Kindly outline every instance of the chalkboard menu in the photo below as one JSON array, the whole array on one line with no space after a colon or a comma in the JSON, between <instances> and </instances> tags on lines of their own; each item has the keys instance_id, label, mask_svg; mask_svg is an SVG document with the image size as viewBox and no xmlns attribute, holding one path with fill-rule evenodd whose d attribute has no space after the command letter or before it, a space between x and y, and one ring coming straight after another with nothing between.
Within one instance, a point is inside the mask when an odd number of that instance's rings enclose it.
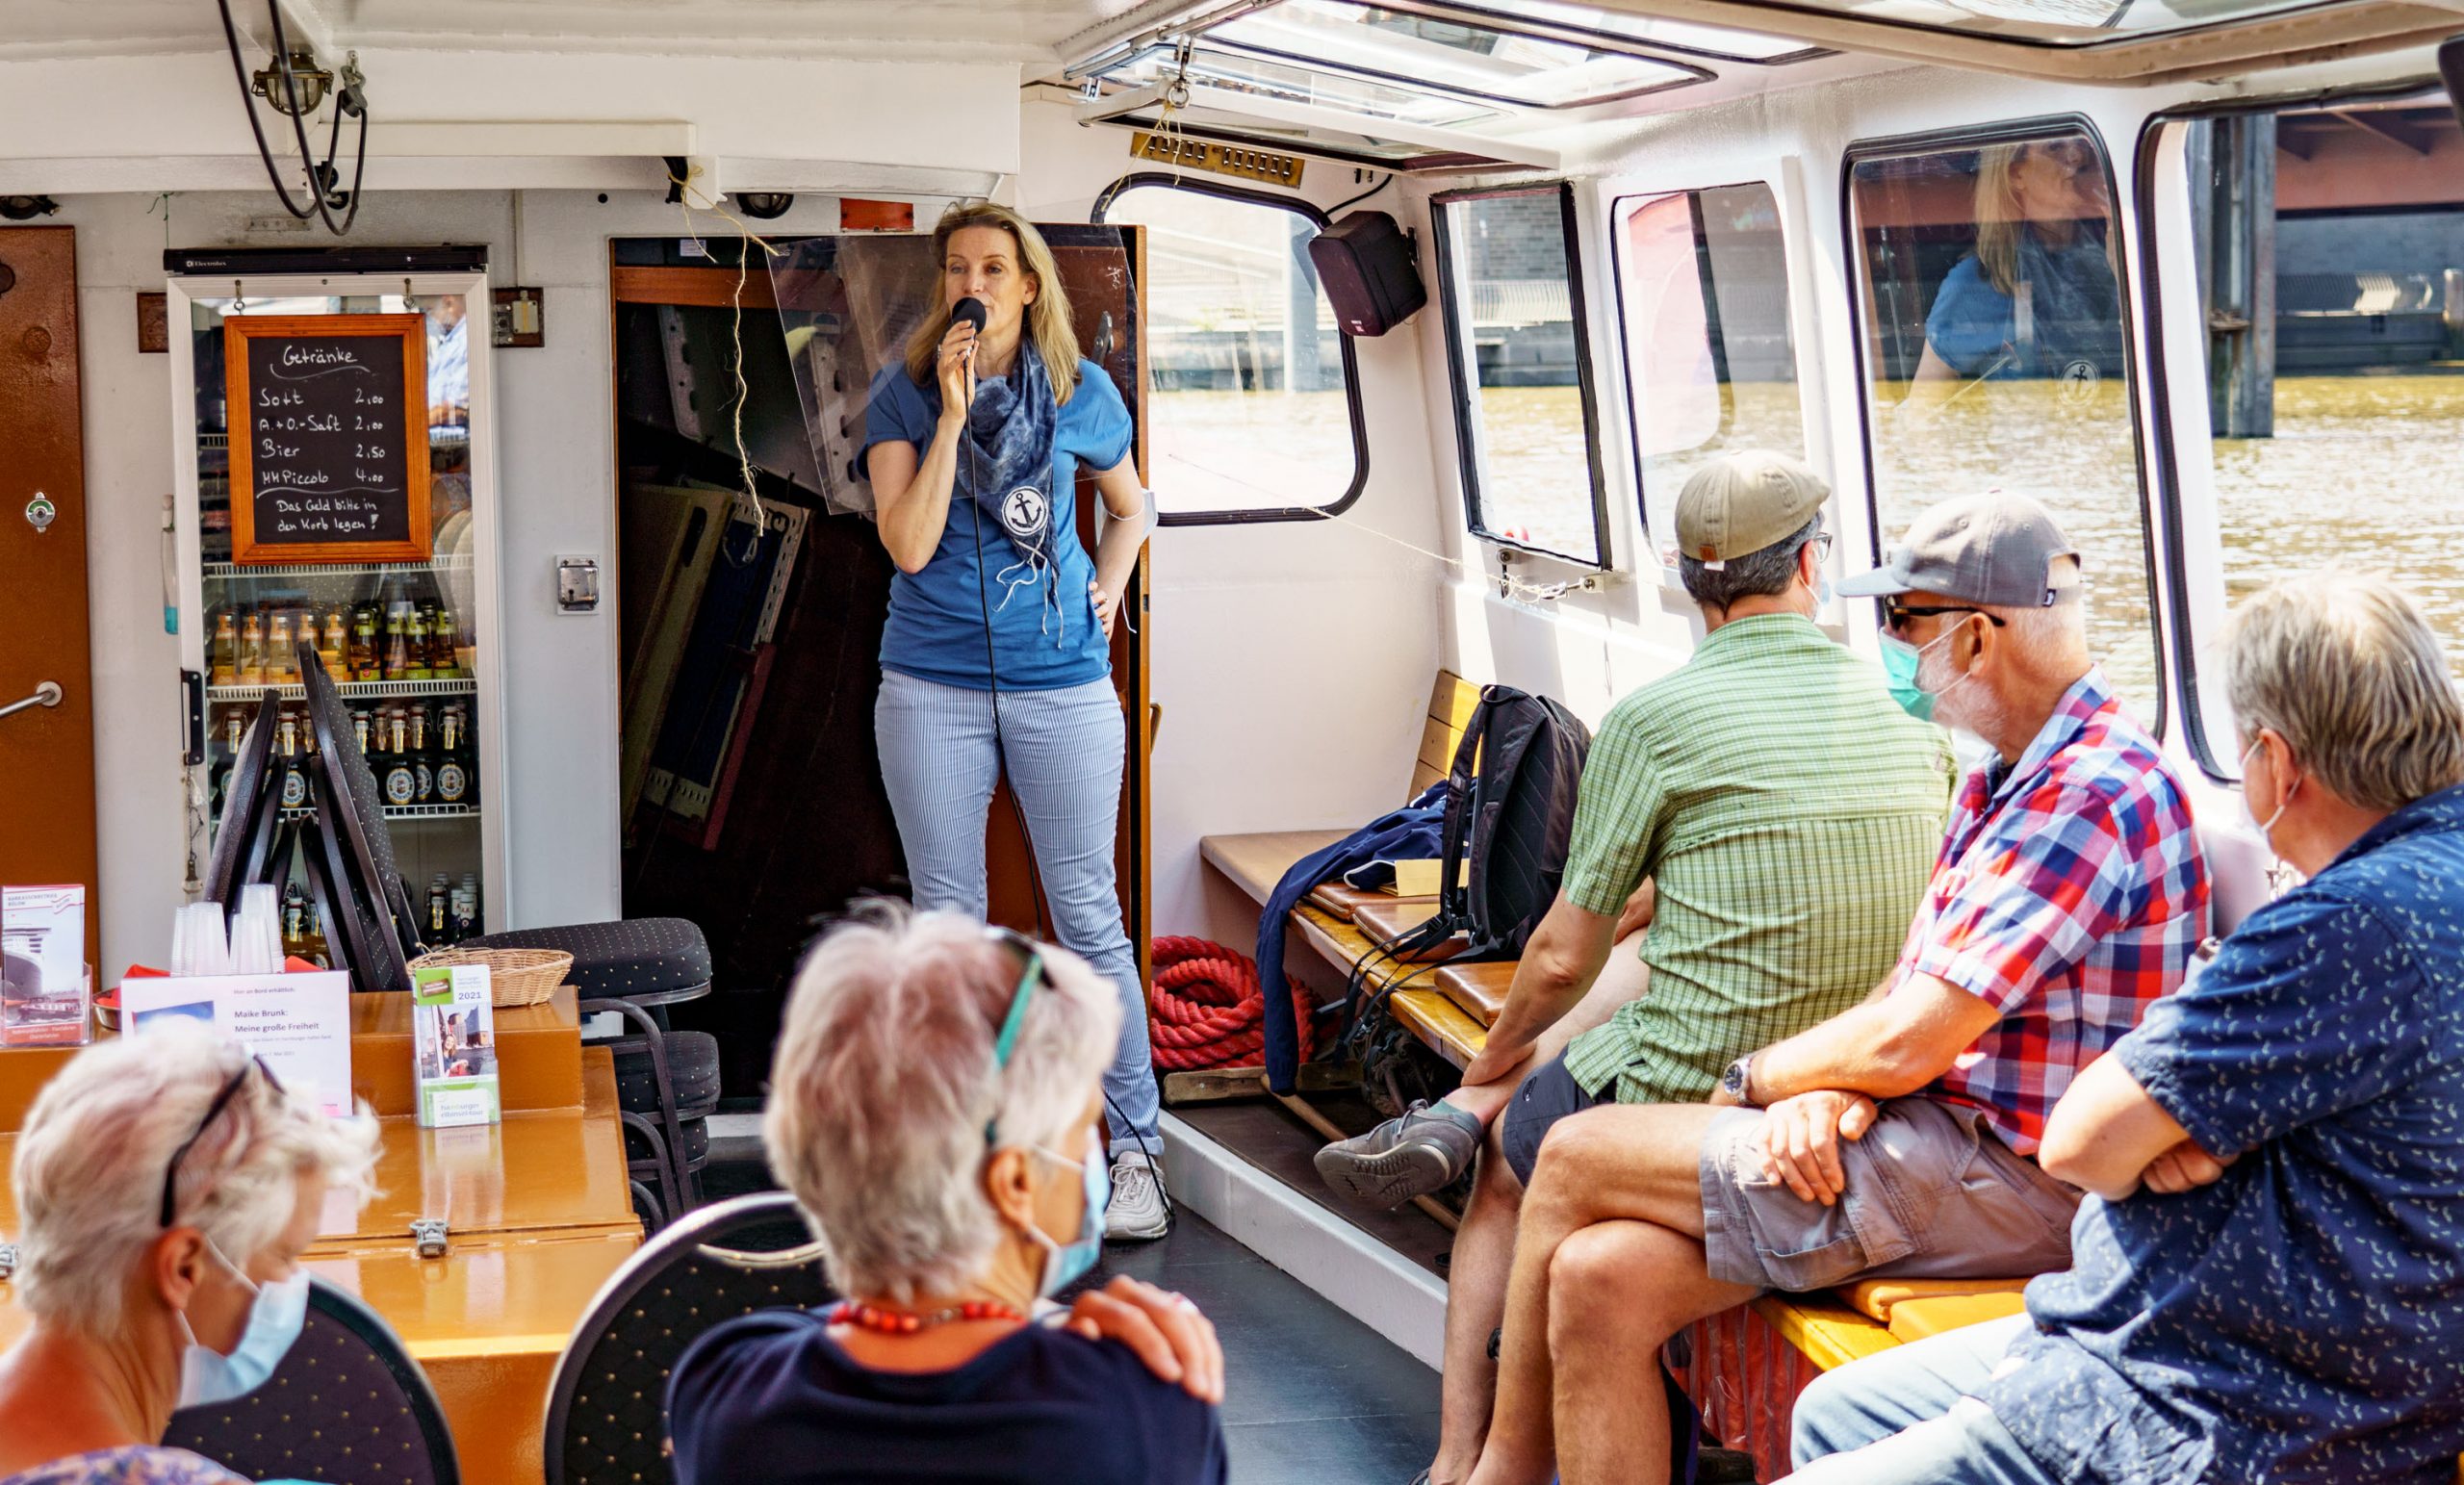
<instances>
[{"instance_id":1,"label":"chalkboard menu","mask_svg":"<svg viewBox=\"0 0 2464 1485\"><path fill-rule=\"evenodd\" d=\"M424 560L430 553L424 316L415 314L231 318L224 320L234 561L252 564Z\"/></svg>"}]
</instances>

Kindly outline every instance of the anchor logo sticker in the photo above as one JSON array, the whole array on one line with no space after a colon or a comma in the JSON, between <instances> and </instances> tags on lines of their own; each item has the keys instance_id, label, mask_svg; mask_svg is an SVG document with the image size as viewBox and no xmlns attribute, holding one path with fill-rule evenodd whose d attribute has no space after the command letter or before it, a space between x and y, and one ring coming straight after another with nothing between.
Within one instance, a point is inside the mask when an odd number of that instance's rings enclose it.
<instances>
[{"instance_id":1,"label":"anchor logo sticker","mask_svg":"<svg viewBox=\"0 0 2464 1485\"><path fill-rule=\"evenodd\" d=\"M1022 485L1013 490L1003 499L1000 514L1004 526L1013 537L1022 542L1032 542L1043 532L1047 517L1048 503L1045 492L1040 487Z\"/></svg>"},{"instance_id":2,"label":"anchor logo sticker","mask_svg":"<svg viewBox=\"0 0 2464 1485\"><path fill-rule=\"evenodd\" d=\"M2064 400L2074 405L2083 404L2094 398L2100 380L2100 372L2092 361L2082 358L2069 361L2061 371L2062 395Z\"/></svg>"}]
</instances>

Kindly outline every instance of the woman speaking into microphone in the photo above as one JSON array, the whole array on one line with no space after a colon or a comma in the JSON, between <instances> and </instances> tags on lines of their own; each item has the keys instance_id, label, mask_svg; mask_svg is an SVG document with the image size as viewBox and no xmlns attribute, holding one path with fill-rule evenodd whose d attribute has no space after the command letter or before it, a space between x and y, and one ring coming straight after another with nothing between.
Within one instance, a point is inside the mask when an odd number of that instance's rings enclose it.
<instances>
[{"instance_id":1,"label":"woman speaking into microphone","mask_svg":"<svg viewBox=\"0 0 2464 1485\"><path fill-rule=\"evenodd\" d=\"M1160 1238L1168 1220L1152 1160L1162 1149L1143 994L1116 894L1115 846L1126 744L1123 712L1112 685L1108 642L1154 509L1132 463L1133 423L1117 391L1100 368L1080 358L1065 294L1048 244L1013 211L988 203L952 206L931 236L939 288L901 364L886 366L872 383L862 457L874 492L879 533L896 567L882 649L876 740L917 908L987 913L986 820L997 776L1005 769L1021 809L1060 940L1117 986L1124 1011L1116 1052L1105 1076L1113 1185L1105 1224L1110 1238ZM1110 521L1091 560L1074 528L1075 474L1091 468Z\"/></svg>"}]
</instances>

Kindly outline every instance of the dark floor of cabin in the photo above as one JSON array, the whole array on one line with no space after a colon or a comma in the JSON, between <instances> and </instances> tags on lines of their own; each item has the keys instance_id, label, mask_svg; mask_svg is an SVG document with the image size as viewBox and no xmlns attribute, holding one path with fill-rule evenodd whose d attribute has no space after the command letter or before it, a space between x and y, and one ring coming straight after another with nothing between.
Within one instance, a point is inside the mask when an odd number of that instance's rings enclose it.
<instances>
[{"instance_id":1,"label":"dark floor of cabin","mask_svg":"<svg viewBox=\"0 0 2464 1485\"><path fill-rule=\"evenodd\" d=\"M1439 1375L1194 1214L1182 1211L1169 1237L1151 1243L1110 1243L1090 1285L1122 1273L1187 1294L1213 1321L1226 1354L1227 1397L1222 1410L1234 1485L1405 1485L1434 1455L1438 1432ZM1275 1105L1256 1103L1174 1112L1300 1190L1322 1186L1297 1179L1316 1141ZM710 1200L770 1187L757 1138L716 1139L704 1183ZM1353 1211L1380 1237L1426 1264L1443 1245L1443 1230L1415 1214L1381 1220Z\"/></svg>"}]
</instances>

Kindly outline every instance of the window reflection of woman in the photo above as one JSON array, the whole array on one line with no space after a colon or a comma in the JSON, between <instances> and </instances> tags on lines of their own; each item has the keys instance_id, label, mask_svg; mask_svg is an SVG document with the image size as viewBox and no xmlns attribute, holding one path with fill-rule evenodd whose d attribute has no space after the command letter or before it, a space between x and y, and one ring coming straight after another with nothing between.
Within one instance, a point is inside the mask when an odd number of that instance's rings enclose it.
<instances>
[{"instance_id":1,"label":"window reflection of woman","mask_svg":"<svg viewBox=\"0 0 2464 1485\"><path fill-rule=\"evenodd\" d=\"M1926 345L1915 376L1916 383L1987 379L2055 378L2088 382L2122 371L2119 308L2111 250L2104 229L2111 210L2101 164L2088 140L2074 137L1982 148L1974 187L1975 248L1946 274L1926 319Z\"/></svg>"}]
</instances>

